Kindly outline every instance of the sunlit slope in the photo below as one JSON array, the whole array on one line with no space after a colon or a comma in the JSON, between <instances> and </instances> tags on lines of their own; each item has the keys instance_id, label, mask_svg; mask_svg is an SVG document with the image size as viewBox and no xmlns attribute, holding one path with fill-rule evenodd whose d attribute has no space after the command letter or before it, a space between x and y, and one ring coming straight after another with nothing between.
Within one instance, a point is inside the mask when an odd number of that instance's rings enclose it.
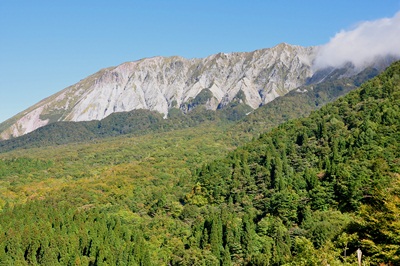
<instances>
[{"instance_id":1,"label":"sunlit slope","mask_svg":"<svg viewBox=\"0 0 400 266\"><path fill-rule=\"evenodd\" d=\"M197 127L140 136L123 136L81 143L17 150L0 154L0 193L1 201L0 224L0 260L1 264L86 265L232 265L303 265L319 265L324 262L333 265L347 265L356 263L355 250L362 248L364 265L398 264L399 237L398 233L400 153L400 64L396 63L383 73L337 101L314 112L307 118L292 120L277 127L235 150L236 146L249 136L251 131L238 131L208 123Z\"/></svg>"}]
</instances>

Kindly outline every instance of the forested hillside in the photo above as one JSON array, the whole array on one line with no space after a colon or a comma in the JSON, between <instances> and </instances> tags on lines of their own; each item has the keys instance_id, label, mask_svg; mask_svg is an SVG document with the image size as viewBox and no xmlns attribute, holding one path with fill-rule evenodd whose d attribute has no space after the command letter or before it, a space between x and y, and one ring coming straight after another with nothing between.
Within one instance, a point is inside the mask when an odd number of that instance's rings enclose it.
<instances>
[{"instance_id":1,"label":"forested hillside","mask_svg":"<svg viewBox=\"0 0 400 266\"><path fill-rule=\"evenodd\" d=\"M135 137L115 138L87 144L83 143L25 150L18 150L0 155L0 205L2 209L0 216L0 227L3 232L0 236L0 265L10 265L13 261L17 265L107 265L165 265L172 261L177 250L184 250L184 240L190 232L190 225L179 218L183 208L182 200L194 184L191 172L200 167L204 163L222 157L234 149L237 138L205 125L195 130L177 130L172 132ZM111 226L115 222L122 231ZM147 251L150 255L141 260ZM141 241L140 247L135 240Z\"/></svg>"},{"instance_id":2,"label":"forested hillside","mask_svg":"<svg viewBox=\"0 0 400 266\"><path fill-rule=\"evenodd\" d=\"M400 62L396 62L380 75L333 103L326 105L306 118L289 121L236 149L236 145L242 142L240 134L228 127L218 128L206 123L197 127L141 136L124 136L84 143L17 150L0 154L0 264L11 265L334 265L357 265L356 251L359 247L363 253L363 265L400 265L400 130ZM236 125L249 134L258 130ZM256 129L263 125L253 121Z\"/></svg>"},{"instance_id":3,"label":"forested hillside","mask_svg":"<svg viewBox=\"0 0 400 266\"><path fill-rule=\"evenodd\" d=\"M230 154L227 158L204 165L197 173L198 183L187 196L185 210L207 210L208 216L201 218L193 214L197 219L192 226L191 249L200 250L209 249L218 260L250 265L317 265L324 264L337 265L344 262L355 263L355 250L359 248L364 252L365 264L391 263L395 265L400 263L399 199L400 158L400 63L396 63L382 75L369 81L359 89L303 119L295 120L286 123Z\"/></svg>"}]
</instances>

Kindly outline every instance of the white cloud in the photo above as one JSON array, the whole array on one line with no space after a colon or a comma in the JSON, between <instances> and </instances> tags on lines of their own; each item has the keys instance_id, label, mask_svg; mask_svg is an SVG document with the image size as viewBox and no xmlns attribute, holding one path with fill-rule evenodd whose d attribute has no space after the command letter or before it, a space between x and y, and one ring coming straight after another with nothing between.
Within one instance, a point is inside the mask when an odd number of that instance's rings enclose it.
<instances>
[{"instance_id":1,"label":"white cloud","mask_svg":"<svg viewBox=\"0 0 400 266\"><path fill-rule=\"evenodd\" d=\"M375 58L382 56L391 56L400 57L400 11L394 17L381 19L372 21L361 22L353 29L347 31L343 30L336 34L330 41L330 42L320 47L320 49L314 62L314 68L319 69L330 66L335 67L339 67L345 63L351 61L357 68L372 63Z\"/></svg>"}]
</instances>

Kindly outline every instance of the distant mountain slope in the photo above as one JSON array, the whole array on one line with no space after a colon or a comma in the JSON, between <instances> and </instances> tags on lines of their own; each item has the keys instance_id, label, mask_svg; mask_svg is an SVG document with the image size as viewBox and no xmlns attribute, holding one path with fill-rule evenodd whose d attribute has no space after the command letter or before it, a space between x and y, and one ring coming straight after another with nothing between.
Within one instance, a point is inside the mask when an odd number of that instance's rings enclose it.
<instances>
[{"instance_id":1,"label":"distant mountain slope","mask_svg":"<svg viewBox=\"0 0 400 266\"><path fill-rule=\"evenodd\" d=\"M272 48L243 53L217 54L201 59L187 59L180 57L155 57L122 64L116 67L104 69L68 88L42 101L0 125L0 138L5 139L22 135L32 131L37 128L56 121L79 121L100 120L115 112L131 111L137 109L144 109L161 112L166 118L170 109L176 107L186 112L191 108L191 102L202 92L207 95L204 105L209 109L214 110L229 103L240 91L244 94L245 103L254 109L276 98L305 83L307 78L312 76L311 64L314 57L316 49L312 47L293 46L286 44L281 44Z\"/></svg>"},{"instance_id":2,"label":"distant mountain slope","mask_svg":"<svg viewBox=\"0 0 400 266\"><path fill-rule=\"evenodd\" d=\"M297 118L309 115L313 111L320 108L326 104L334 101L341 96L345 95L349 92L355 89L363 83L379 74L379 69L369 67L358 74L350 77L337 79L337 74L344 71L343 69L338 69L334 71L329 75L322 82L310 85L306 85L290 92L284 96L276 99L270 103L255 110L252 114L245 117L243 122L238 124L235 128L250 132L260 133L270 129L288 120Z\"/></svg>"},{"instance_id":3,"label":"distant mountain slope","mask_svg":"<svg viewBox=\"0 0 400 266\"><path fill-rule=\"evenodd\" d=\"M200 124L214 122L215 126L230 125L230 131L245 132L249 137L264 132L281 123L290 119L306 116L312 111L332 101L354 89L361 83L373 77L378 74L378 70L374 68L368 68L360 73L349 78L336 79L328 77L321 83L302 87L274 100L251 113L252 108L243 103L243 94L239 94L227 105L220 107L217 111L207 110L204 106L194 109L185 115L177 108L170 109L168 119L164 119L161 113L142 109L125 112L114 113L100 121L68 122L58 122L47 125L25 135L0 142L0 153L20 148L27 148L66 144L76 142L83 142L108 137L112 137L127 134L143 135L149 133L161 132L188 127L194 127ZM192 109L197 105L205 102L200 93L189 105ZM335 71L331 75L335 76Z\"/></svg>"},{"instance_id":4,"label":"distant mountain slope","mask_svg":"<svg viewBox=\"0 0 400 266\"><path fill-rule=\"evenodd\" d=\"M356 75L364 69L357 69L350 63L340 69L329 68L320 70L314 69L312 64L319 47L309 47L293 46L283 43L272 48L240 53L232 53L228 54L220 53L201 59L187 59L176 56L167 58L163 57L148 58L133 62L128 62L115 67L104 69L53 95L0 124L0 140L23 135L43 126L54 122L69 121L83 121L100 120L115 112L123 112L141 109L160 112L166 119L172 109L179 109L185 114L202 104L208 111L223 108L236 98L240 98L242 103L252 108L256 109L289 92L301 86L323 82L328 78L340 79ZM382 58L373 64L380 70L390 63L392 59Z\"/></svg>"}]
</instances>

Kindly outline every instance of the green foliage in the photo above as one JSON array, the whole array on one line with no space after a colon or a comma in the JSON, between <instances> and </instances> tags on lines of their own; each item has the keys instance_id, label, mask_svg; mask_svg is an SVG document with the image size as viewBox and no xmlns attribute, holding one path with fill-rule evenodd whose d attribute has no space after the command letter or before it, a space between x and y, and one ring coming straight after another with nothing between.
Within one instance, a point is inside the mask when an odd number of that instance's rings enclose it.
<instances>
[{"instance_id":1,"label":"green foliage","mask_svg":"<svg viewBox=\"0 0 400 266\"><path fill-rule=\"evenodd\" d=\"M376 191L369 200L369 204L363 205L360 209L359 215L352 225L350 230L358 235L358 239L351 239L353 245L356 244L360 245L364 251L364 254L371 257L371 264L377 264L382 262L395 265L400 264L400 189L399 183L400 177L397 173L391 186L381 191Z\"/></svg>"},{"instance_id":2,"label":"green foliage","mask_svg":"<svg viewBox=\"0 0 400 266\"><path fill-rule=\"evenodd\" d=\"M320 82L310 80L310 85L304 86L290 92L284 96L276 98L275 100L257 109L250 115L244 118L244 122L237 125L238 129L255 133L266 131L278 125L291 119L307 116L312 112L348 93L356 88L362 83L370 79L379 73L376 69L367 68L357 75L349 78L338 78L337 72L331 73L331 76Z\"/></svg>"},{"instance_id":3,"label":"green foliage","mask_svg":"<svg viewBox=\"0 0 400 266\"><path fill-rule=\"evenodd\" d=\"M362 248L365 265L399 264L399 240L400 108L400 63L395 63L385 72L344 97L315 111L307 118L289 121L254 138L265 125L287 119L276 114L268 121L254 113L236 125L221 122L224 108L215 113L200 105L184 115L177 109L167 121L152 112L127 113L106 120L77 125L71 123L53 124L54 142L63 138L80 139L80 143L28 149L18 149L0 154L0 264L11 265L275 265L356 265L356 249ZM324 102L342 94L337 87L330 91L321 84L314 87L313 94L301 94L314 103L317 96ZM244 96L239 93L238 99L228 109L245 108L240 102ZM18 148L17 142L7 142L4 147L11 145ZM237 148L239 144L253 137L252 141ZM290 100L278 108L285 109ZM99 136L114 136L100 140ZM119 136L128 132L134 135ZM273 104L269 112L278 106ZM45 136L42 143L48 143Z\"/></svg>"},{"instance_id":4,"label":"green foliage","mask_svg":"<svg viewBox=\"0 0 400 266\"><path fill-rule=\"evenodd\" d=\"M208 89L203 89L200 93L196 95L196 97L187 104L187 108L189 111L195 107L199 105L203 105L207 103L213 97L213 93Z\"/></svg>"},{"instance_id":5,"label":"green foliage","mask_svg":"<svg viewBox=\"0 0 400 266\"><path fill-rule=\"evenodd\" d=\"M115 216L110 216L105 213L94 208L82 208L78 210L67 204L47 201L35 201L16 207L3 210L1 221L3 232L0 236L3 253L0 259L3 263L12 261L28 265L67 265L71 264L86 265L111 265L124 264L149 265L153 264L148 255L149 250L138 226L127 223Z\"/></svg>"},{"instance_id":6,"label":"green foliage","mask_svg":"<svg viewBox=\"0 0 400 266\"><path fill-rule=\"evenodd\" d=\"M0 161L0 181L7 177L18 175L24 175L36 172L37 171L45 170L52 166L55 163L51 160L35 159L23 157L19 157L11 159L5 158Z\"/></svg>"},{"instance_id":7,"label":"green foliage","mask_svg":"<svg viewBox=\"0 0 400 266\"><path fill-rule=\"evenodd\" d=\"M210 205L233 204L232 214L242 218L242 233L241 244L243 263L250 261L254 264L260 254L264 254L271 265L281 265L291 260L293 251L299 264L306 263L311 254L332 244L339 246L343 246L343 239L339 240L340 233L350 230L353 217L361 210L368 225L357 230L368 234L367 239L376 239L378 243L362 239L363 246L370 254L374 254L370 262L398 262L397 232L394 228L398 221L395 215L390 223L375 222L389 212L389 205L380 215L375 211L363 211L373 204L374 195L378 195L380 190L390 186L393 182L393 175L399 175L399 159L400 101L400 63L396 63L382 75L369 81L357 90L312 114L307 118L287 122L231 153L224 159L207 164L198 173L198 194L206 198ZM324 252L325 256L330 258L328 263L337 263L338 259L346 260L351 257L338 258L337 249L333 246ZM367 226L378 227L378 223L386 225L384 231L372 235L373 230ZM253 209L251 221L244 210ZM260 243L271 243L267 251ZM390 211L397 213L397 205L390 207ZM251 233L253 226L258 226L257 234ZM355 250L352 246L347 253L354 255ZM295 239L294 249L291 239ZM315 259L314 264L322 262Z\"/></svg>"},{"instance_id":8,"label":"green foliage","mask_svg":"<svg viewBox=\"0 0 400 266\"><path fill-rule=\"evenodd\" d=\"M206 162L221 157L234 148L235 139L226 134L219 128L208 126L197 127L198 131L186 130L177 130L163 134L109 139L93 143L84 143L18 151L0 154L0 208L0 228L7 228L22 223L28 228L36 228L42 234L36 234L38 240L55 238L56 234L48 234L49 230L46 224L51 224L54 217L66 219L75 212L91 213L95 211L101 214L97 219L98 224L107 228L108 217L119 219L124 230L141 234L144 238L141 242L146 247L140 255L135 253L133 242L120 236L114 236L107 230L98 232L99 245L104 247L92 256L83 255L76 251L76 236L68 231L53 244L64 253L74 250L76 264L87 265L103 257L108 259L110 265L139 265L131 259L143 256L142 263L149 262L155 265L165 265L171 263L184 263L190 261L191 255L185 251L185 242L190 233L190 223L200 215L199 210L192 210L181 203L183 196L193 187L191 172ZM24 250L20 255L1 254L1 259L22 265L30 263L35 264L37 259L33 258L37 249L28 252L30 256L24 257L24 253L29 246L33 248L29 238L24 242L22 237L12 237L4 234L5 243L10 241ZM67 256L60 262L46 251L40 264L55 265L63 265L74 259ZM199 261L216 262L212 252L197 252ZM121 241L121 247L119 252L106 251L114 246L102 238L108 241ZM91 223L82 223L82 230L91 230ZM42 212L47 215L35 219L35 215ZM5 250L0 248L0 252L13 252L14 248ZM40 218L45 225L35 223ZM24 233L15 227L19 235ZM33 212L28 210L40 208ZM122 262L116 264L117 259ZM75 222L68 220L69 224Z\"/></svg>"}]
</instances>

